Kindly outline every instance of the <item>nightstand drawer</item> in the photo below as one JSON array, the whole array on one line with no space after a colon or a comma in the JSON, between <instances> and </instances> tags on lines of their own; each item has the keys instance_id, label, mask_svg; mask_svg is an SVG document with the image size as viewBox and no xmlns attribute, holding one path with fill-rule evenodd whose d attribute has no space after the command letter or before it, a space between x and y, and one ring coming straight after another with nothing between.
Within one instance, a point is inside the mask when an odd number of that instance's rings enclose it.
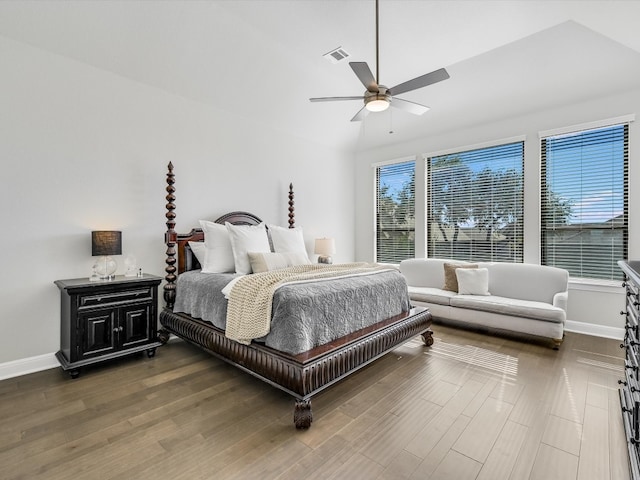
<instances>
[{"instance_id":1,"label":"nightstand drawer","mask_svg":"<svg viewBox=\"0 0 640 480\"><path fill-rule=\"evenodd\" d=\"M153 291L155 287L146 287L122 291L112 292L96 293L89 295L78 295L78 308L80 309L100 306L104 306L126 302L147 300L151 300L153 297Z\"/></svg>"}]
</instances>

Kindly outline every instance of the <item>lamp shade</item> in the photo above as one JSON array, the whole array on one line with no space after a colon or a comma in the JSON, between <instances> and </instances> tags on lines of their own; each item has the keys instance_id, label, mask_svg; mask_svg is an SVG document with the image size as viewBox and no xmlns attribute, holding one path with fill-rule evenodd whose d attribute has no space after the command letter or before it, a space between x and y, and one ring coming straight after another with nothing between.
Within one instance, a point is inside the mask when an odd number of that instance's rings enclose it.
<instances>
[{"instance_id":1,"label":"lamp shade","mask_svg":"<svg viewBox=\"0 0 640 480\"><path fill-rule=\"evenodd\" d=\"M314 253L320 255L329 256L335 253L335 240L332 238L320 238L315 240L315 244Z\"/></svg>"},{"instance_id":2,"label":"lamp shade","mask_svg":"<svg viewBox=\"0 0 640 480\"><path fill-rule=\"evenodd\" d=\"M92 231L92 256L100 256L121 255L122 251L122 238L121 231Z\"/></svg>"}]
</instances>

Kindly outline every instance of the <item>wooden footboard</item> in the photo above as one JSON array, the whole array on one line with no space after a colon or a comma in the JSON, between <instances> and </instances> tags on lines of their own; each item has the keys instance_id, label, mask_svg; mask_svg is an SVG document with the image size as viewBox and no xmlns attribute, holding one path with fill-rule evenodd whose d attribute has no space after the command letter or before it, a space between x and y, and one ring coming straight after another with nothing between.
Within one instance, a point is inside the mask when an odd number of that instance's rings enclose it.
<instances>
[{"instance_id":1,"label":"wooden footboard","mask_svg":"<svg viewBox=\"0 0 640 480\"><path fill-rule=\"evenodd\" d=\"M167 308L160 313L160 322L166 330L203 349L213 355L286 392L295 398L294 421L297 428L308 428L312 420L310 400L312 396L363 367L416 335L422 335L426 345L432 345L431 316L427 309L418 306L409 312L378 323L327 344L297 355L288 355L255 342L249 345L243 345L226 338L223 331L205 322L193 319L185 314L175 313Z\"/></svg>"}]
</instances>

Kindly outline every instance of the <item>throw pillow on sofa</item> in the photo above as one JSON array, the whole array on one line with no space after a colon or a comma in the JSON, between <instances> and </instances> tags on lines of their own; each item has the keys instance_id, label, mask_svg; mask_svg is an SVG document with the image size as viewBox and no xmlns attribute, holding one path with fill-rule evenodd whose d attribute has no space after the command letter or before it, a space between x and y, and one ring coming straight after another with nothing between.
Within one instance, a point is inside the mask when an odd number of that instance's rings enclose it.
<instances>
[{"instance_id":1,"label":"throw pillow on sofa","mask_svg":"<svg viewBox=\"0 0 640 480\"><path fill-rule=\"evenodd\" d=\"M473 295L482 295L486 296L490 294L488 290L488 268L466 269L461 268L456 269L456 273L458 284L458 291L460 294Z\"/></svg>"},{"instance_id":2,"label":"throw pillow on sofa","mask_svg":"<svg viewBox=\"0 0 640 480\"><path fill-rule=\"evenodd\" d=\"M441 289L456 292L458 292L458 282L456 274L456 270L459 268L466 269L478 269L478 264L450 263L444 263L444 278L445 282L443 288Z\"/></svg>"}]
</instances>

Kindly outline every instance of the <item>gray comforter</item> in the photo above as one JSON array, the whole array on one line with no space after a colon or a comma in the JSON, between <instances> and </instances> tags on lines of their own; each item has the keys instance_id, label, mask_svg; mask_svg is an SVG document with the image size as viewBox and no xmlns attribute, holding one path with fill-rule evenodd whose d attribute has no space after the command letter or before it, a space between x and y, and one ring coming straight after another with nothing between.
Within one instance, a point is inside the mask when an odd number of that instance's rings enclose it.
<instances>
[{"instance_id":1,"label":"gray comforter","mask_svg":"<svg viewBox=\"0 0 640 480\"><path fill-rule=\"evenodd\" d=\"M267 346L291 354L301 353L393 316L409 310L410 304L406 282L400 271L386 270L366 275L327 279L311 282L286 284L274 292L270 333L262 339ZM226 324L227 301L221 291L237 274L205 274L197 270L183 273L178 278L174 312L183 312L193 317L207 321L224 331Z\"/></svg>"}]
</instances>

